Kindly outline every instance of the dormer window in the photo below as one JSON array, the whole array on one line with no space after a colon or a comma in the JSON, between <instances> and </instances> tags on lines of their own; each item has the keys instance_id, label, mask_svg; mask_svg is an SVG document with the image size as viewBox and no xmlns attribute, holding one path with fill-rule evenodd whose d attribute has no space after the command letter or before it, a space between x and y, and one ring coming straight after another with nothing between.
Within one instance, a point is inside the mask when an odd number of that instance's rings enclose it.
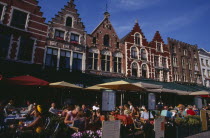
<instances>
[{"instance_id":1,"label":"dormer window","mask_svg":"<svg viewBox=\"0 0 210 138\"><path fill-rule=\"evenodd\" d=\"M104 46L109 46L109 35L104 35Z\"/></svg>"},{"instance_id":2,"label":"dormer window","mask_svg":"<svg viewBox=\"0 0 210 138\"><path fill-rule=\"evenodd\" d=\"M77 34L71 33L71 38L70 39L71 43L75 43L73 42L78 43L79 41L79 35Z\"/></svg>"},{"instance_id":3,"label":"dormer window","mask_svg":"<svg viewBox=\"0 0 210 138\"><path fill-rule=\"evenodd\" d=\"M56 29L55 32L55 38L58 40L64 40L64 33L66 32Z\"/></svg>"},{"instance_id":4,"label":"dormer window","mask_svg":"<svg viewBox=\"0 0 210 138\"><path fill-rule=\"evenodd\" d=\"M157 50L158 52L162 52L162 43L158 42L157 42L156 46L157 44Z\"/></svg>"},{"instance_id":5,"label":"dormer window","mask_svg":"<svg viewBox=\"0 0 210 138\"><path fill-rule=\"evenodd\" d=\"M21 29L25 29L26 27L26 23L28 14L24 12L14 9L13 12L12 16L11 23L10 25L17 28Z\"/></svg>"},{"instance_id":6,"label":"dormer window","mask_svg":"<svg viewBox=\"0 0 210 138\"><path fill-rule=\"evenodd\" d=\"M135 43L136 45L140 45L140 34L135 34Z\"/></svg>"},{"instance_id":7,"label":"dormer window","mask_svg":"<svg viewBox=\"0 0 210 138\"><path fill-rule=\"evenodd\" d=\"M67 17L66 20L66 26L71 27L72 27L72 18L71 17Z\"/></svg>"}]
</instances>

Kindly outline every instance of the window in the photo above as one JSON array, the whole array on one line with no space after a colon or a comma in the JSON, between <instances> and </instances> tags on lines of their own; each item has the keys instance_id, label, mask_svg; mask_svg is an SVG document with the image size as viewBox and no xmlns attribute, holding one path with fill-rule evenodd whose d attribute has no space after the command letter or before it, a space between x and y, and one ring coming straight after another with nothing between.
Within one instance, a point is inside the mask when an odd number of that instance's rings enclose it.
<instances>
[{"instance_id":1,"label":"window","mask_svg":"<svg viewBox=\"0 0 210 138\"><path fill-rule=\"evenodd\" d=\"M116 43L116 48L119 48L119 42Z\"/></svg>"},{"instance_id":2,"label":"window","mask_svg":"<svg viewBox=\"0 0 210 138\"><path fill-rule=\"evenodd\" d=\"M132 47L131 50L131 58L137 59L138 58L137 49L136 47Z\"/></svg>"},{"instance_id":3,"label":"window","mask_svg":"<svg viewBox=\"0 0 210 138\"><path fill-rule=\"evenodd\" d=\"M147 78L147 66L148 65L144 64L142 66L142 76L143 78Z\"/></svg>"},{"instance_id":4,"label":"window","mask_svg":"<svg viewBox=\"0 0 210 138\"><path fill-rule=\"evenodd\" d=\"M205 66L204 63L204 59L201 59L201 62L203 66Z\"/></svg>"},{"instance_id":5,"label":"window","mask_svg":"<svg viewBox=\"0 0 210 138\"><path fill-rule=\"evenodd\" d=\"M167 68L167 61L166 63L167 59L166 58L162 58L162 64L164 68Z\"/></svg>"},{"instance_id":6,"label":"window","mask_svg":"<svg viewBox=\"0 0 210 138\"><path fill-rule=\"evenodd\" d=\"M89 53L88 62L89 60L88 65L88 69L97 70L98 64L98 54L96 53Z\"/></svg>"},{"instance_id":7,"label":"window","mask_svg":"<svg viewBox=\"0 0 210 138\"><path fill-rule=\"evenodd\" d=\"M185 60L186 59L182 58L182 65L184 68L185 64Z\"/></svg>"},{"instance_id":8,"label":"window","mask_svg":"<svg viewBox=\"0 0 210 138\"><path fill-rule=\"evenodd\" d=\"M172 46L172 53L176 53L176 49L174 43Z\"/></svg>"},{"instance_id":9,"label":"window","mask_svg":"<svg viewBox=\"0 0 210 138\"><path fill-rule=\"evenodd\" d=\"M66 20L66 26L72 27L72 18L71 17L67 17Z\"/></svg>"},{"instance_id":10,"label":"window","mask_svg":"<svg viewBox=\"0 0 210 138\"><path fill-rule=\"evenodd\" d=\"M21 37L20 46L19 45L18 59L20 60L27 61L31 61L32 57L33 48L34 44L34 40L33 40L29 38Z\"/></svg>"},{"instance_id":11,"label":"window","mask_svg":"<svg viewBox=\"0 0 210 138\"><path fill-rule=\"evenodd\" d=\"M208 60L206 60L206 66L209 66Z\"/></svg>"},{"instance_id":12,"label":"window","mask_svg":"<svg viewBox=\"0 0 210 138\"><path fill-rule=\"evenodd\" d=\"M47 48L47 50L45 62L45 66L50 67L57 68L57 62L58 50L56 49L51 48Z\"/></svg>"},{"instance_id":13,"label":"window","mask_svg":"<svg viewBox=\"0 0 210 138\"><path fill-rule=\"evenodd\" d=\"M84 56L80 53L75 53L74 51L73 56L73 61L72 70L75 71L82 71L82 56Z\"/></svg>"},{"instance_id":14,"label":"window","mask_svg":"<svg viewBox=\"0 0 210 138\"><path fill-rule=\"evenodd\" d=\"M102 55L101 58L101 70L104 71L110 71L110 56L108 55Z\"/></svg>"},{"instance_id":15,"label":"window","mask_svg":"<svg viewBox=\"0 0 210 138\"><path fill-rule=\"evenodd\" d=\"M160 81L160 71L159 70L155 70L155 79L159 81Z\"/></svg>"},{"instance_id":16,"label":"window","mask_svg":"<svg viewBox=\"0 0 210 138\"><path fill-rule=\"evenodd\" d=\"M135 34L135 43L136 45L140 45L140 35L139 34Z\"/></svg>"},{"instance_id":17,"label":"window","mask_svg":"<svg viewBox=\"0 0 210 138\"><path fill-rule=\"evenodd\" d=\"M210 70L208 70L208 77L210 77Z\"/></svg>"},{"instance_id":18,"label":"window","mask_svg":"<svg viewBox=\"0 0 210 138\"><path fill-rule=\"evenodd\" d=\"M190 62L189 65L189 70L192 70L192 66Z\"/></svg>"},{"instance_id":19,"label":"window","mask_svg":"<svg viewBox=\"0 0 210 138\"><path fill-rule=\"evenodd\" d=\"M173 66L177 66L177 59L174 55L172 59L173 59Z\"/></svg>"},{"instance_id":20,"label":"window","mask_svg":"<svg viewBox=\"0 0 210 138\"><path fill-rule=\"evenodd\" d=\"M158 52L162 52L162 43L158 42L157 42L157 50Z\"/></svg>"},{"instance_id":21,"label":"window","mask_svg":"<svg viewBox=\"0 0 210 138\"><path fill-rule=\"evenodd\" d=\"M137 77L138 67L137 63L133 63L132 66L132 75L133 77Z\"/></svg>"},{"instance_id":22,"label":"window","mask_svg":"<svg viewBox=\"0 0 210 138\"><path fill-rule=\"evenodd\" d=\"M204 77L206 77L206 73L205 69L203 69L203 73Z\"/></svg>"},{"instance_id":23,"label":"window","mask_svg":"<svg viewBox=\"0 0 210 138\"><path fill-rule=\"evenodd\" d=\"M199 71L198 68L198 63L196 63L194 64L195 70L195 71Z\"/></svg>"},{"instance_id":24,"label":"window","mask_svg":"<svg viewBox=\"0 0 210 138\"><path fill-rule=\"evenodd\" d=\"M25 29L26 25L27 16L28 14L24 12L14 9L13 12L11 23L11 26L16 27L21 29Z\"/></svg>"},{"instance_id":25,"label":"window","mask_svg":"<svg viewBox=\"0 0 210 138\"><path fill-rule=\"evenodd\" d=\"M143 60L147 60L147 53L145 49L142 49L141 52L141 59Z\"/></svg>"},{"instance_id":26,"label":"window","mask_svg":"<svg viewBox=\"0 0 210 138\"><path fill-rule=\"evenodd\" d=\"M168 73L165 71L163 71L163 80L164 82L168 82Z\"/></svg>"},{"instance_id":27,"label":"window","mask_svg":"<svg viewBox=\"0 0 210 138\"><path fill-rule=\"evenodd\" d=\"M0 4L0 20L2 19L1 16L2 18L4 6Z\"/></svg>"},{"instance_id":28,"label":"window","mask_svg":"<svg viewBox=\"0 0 210 138\"><path fill-rule=\"evenodd\" d=\"M96 37L93 37L92 43L95 44L96 44Z\"/></svg>"},{"instance_id":29,"label":"window","mask_svg":"<svg viewBox=\"0 0 210 138\"><path fill-rule=\"evenodd\" d=\"M119 57L114 57L114 72L119 73L121 73L121 64L122 66L121 62L121 58Z\"/></svg>"},{"instance_id":30,"label":"window","mask_svg":"<svg viewBox=\"0 0 210 138\"><path fill-rule=\"evenodd\" d=\"M184 56L187 56L187 51L188 50L184 49Z\"/></svg>"},{"instance_id":31,"label":"window","mask_svg":"<svg viewBox=\"0 0 210 138\"><path fill-rule=\"evenodd\" d=\"M79 40L79 35L72 33L71 32L71 37L70 41L73 42L77 42L78 44Z\"/></svg>"},{"instance_id":32,"label":"window","mask_svg":"<svg viewBox=\"0 0 210 138\"><path fill-rule=\"evenodd\" d=\"M60 52L60 63L59 61L60 66L59 64L60 70L65 70L70 71L70 59L71 55L70 51L66 51L62 50Z\"/></svg>"},{"instance_id":33,"label":"window","mask_svg":"<svg viewBox=\"0 0 210 138\"><path fill-rule=\"evenodd\" d=\"M10 44L10 38L11 36L7 34L0 33L0 57L6 58L7 57Z\"/></svg>"},{"instance_id":34,"label":"window","mask_svg":"<svg viewBox=\"0 0 210 138\"><path fill-rule=\"evenodd\" d=\"M56 29L55 32L55 38L59 40L64 40L64 33L66 32L59 30Z\"/></svg>"},{"instance_id":35,"label":"window","mask_svg":"<svg viewBox=\"0 0 210 138\"><path fill-rule=\"evenodd\" d=\"M104 43L103 41L104 46L109 46L109 35L104 35Z\"/></svg>"},{"instance_id":36,"label":"window","mask_svg":"<svg viewBox=\"0 0 210 138\"><path fill-rule=\"evenodd\" d=\"M155 67L159 67L159 57L158 56L154 56L154 63Z\"/></svg>"}]
</instances>

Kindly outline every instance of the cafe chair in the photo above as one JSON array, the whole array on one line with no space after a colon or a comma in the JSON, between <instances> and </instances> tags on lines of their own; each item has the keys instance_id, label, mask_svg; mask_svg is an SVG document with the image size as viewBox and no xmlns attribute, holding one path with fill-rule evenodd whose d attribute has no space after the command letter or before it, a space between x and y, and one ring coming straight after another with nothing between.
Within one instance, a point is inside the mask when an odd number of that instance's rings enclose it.
<instances>
[{"instance_id":1,"label":"cafe chair","mask_svg":"<svg viewBox=\"0 0 210 138\"><path fill-rule=\"evenodd\" d=\"M47 117L45 123L45 130L48 128L51 121L49 117Z\"/></svg>"}]
</instances>

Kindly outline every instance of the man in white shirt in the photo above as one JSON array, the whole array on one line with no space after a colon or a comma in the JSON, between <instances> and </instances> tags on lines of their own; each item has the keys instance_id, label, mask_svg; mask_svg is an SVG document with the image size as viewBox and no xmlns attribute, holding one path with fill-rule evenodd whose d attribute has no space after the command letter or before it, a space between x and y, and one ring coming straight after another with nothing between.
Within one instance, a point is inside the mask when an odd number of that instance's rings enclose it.
<instances>
[{"instance_id":1,"label":"man in white shirt","mask_svg":"<svg viewBox=\"0 0 210 138\"><path fill-rule=\"evenodd\" d=\"M49 112L53 114L57 114L58 112L58 111L56 108L55 109L56 105L55 103L52 103L50 108L49 111Z\"/></svg>"}]
</instances>

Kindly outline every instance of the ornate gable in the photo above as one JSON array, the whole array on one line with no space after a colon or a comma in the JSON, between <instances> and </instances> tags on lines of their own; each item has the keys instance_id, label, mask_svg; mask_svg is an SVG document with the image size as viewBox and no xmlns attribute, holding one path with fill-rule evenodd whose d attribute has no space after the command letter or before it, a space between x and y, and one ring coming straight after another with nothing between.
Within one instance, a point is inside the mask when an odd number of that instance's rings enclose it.
<instances>
[{"instance_id":1,"label":"ornate gable","mask_svg":"<svg viewBox=\"0 0 210 138\"><path fill-rule=\"evenodd\" d=\"M144 32L143 34L142 30L139 25L137 21L136 22L132 30L125 36L121 39L121 42L125 43L123 42L129 42L133 43L134 41L134 37L135 33L137 33L141 34L142 38L142 41L144 42L142 42L144 46L147 46L148 44L148 42L144 35Z\"/></svg>"}]
</instances>

